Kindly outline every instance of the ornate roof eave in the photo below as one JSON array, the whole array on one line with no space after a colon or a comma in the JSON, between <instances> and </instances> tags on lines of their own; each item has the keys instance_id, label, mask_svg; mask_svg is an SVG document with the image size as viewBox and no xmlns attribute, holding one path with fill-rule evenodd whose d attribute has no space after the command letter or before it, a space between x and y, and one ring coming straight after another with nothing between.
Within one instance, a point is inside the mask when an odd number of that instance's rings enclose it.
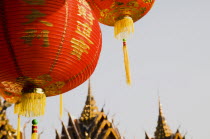
<instances>
[{"instance_id":1,"label":"ornate roof eave","mask_svg":"<svg viewBox=\"0 0 210 139\"><path fill-rule=\"evenodd\" d=\"M147 133L145 131L145 139L150 139Z\"/></svg>"},{"instance_id":2,"label":"ornate roof eave","mask_svg":"<svg viewBox=\"0 0 210 139\"><path fill-rule=\"evenodd\" d=\"M72 118L70 113L68 112L69 121L68 124L67 130L69 133L72 139L73 137L69 131L71 130L73 132L77 135L75 136L81 137L81 135L77 129L74 121ZM70 130L69 129L71 126L73 130L70 129Z\"/></svg>"},{"instance_id":3,"label":"ornate roof eave","mask_svg":"<svg viewBox=\"0 0 210 139\"><path fill-rule=\"evenodd\" d=\"M55 129L56 135L55 139L61 139L61 137L57 130L58 129Z\"/></svg>"},{"instance_id":4,"label":"ornate roof eave","mask_svg":"<svg viewBox=\"0 0 210 139\"><path fill-rule=\"evenodd\" d=\"M84 137L83 136L83 133L80 129L80 120L78 119L76 119L74 120L75 126L76 127L80 138Z\"/></svg>"},{"instance_id":5,"label":"ornate roof eave","mask_svg":"<svg viewBox=\"0 0 210 139\"><path fill-rule=\"evenodd\" d=\"M71 138L66 127L63 122L62 120L61 124L62 122L62 130L63 130L61 134L61 139L62 137L62 136L66 136L68 139L72 139ZM62 134L65 133L64 135Z\"/></svg>"},{"instance_id":6,"label":"ornate roof eave","mask_svg":"<svg viewBox=\"0 0 210 139\"><path fill-rule=\"evenodd\" d=\"M107 119L107 116L103 113L105 112L100 112L96 118L95 118L94 122L97 123L99 122L102 117L105 119Z\"/></svg>"},{"instance_id":7,"label":"ornate roof eave","mask_svg":"<svg viewBox=\"0 0 210 139\"><path fill-rule=\"evenodd\" d=\"M121 139L121 137L117 134L113 128L109 128L105 134L102 138L103 139L107 139L111 133L113 134L116 139Z\"/></svg>"},{"instance_id":8,"label":"ornate roof eave","mask_svg":"<svg viewBox=\"0 0 210 139\"><path fill-rule=\"evenodd\" d=\"M101 119L102 118L106 119L108 117L102 112L100 112L97 117L96 117L92 123L92 125L90 127L90 132L89 130L90 133L94 132L96 127L99 123L99 122Z\"/></svg>"},{"instance_id":9,"label":"ornate roof eave","mask_svg":"<svg viewBox=\"0 0 210 139\"><path fill-rule=\"evenodd\" d=\"M118 138L117 134L114 130L111 125L113 124L111 123L107 120L104 120L101 124L99 128L96 130L98 131L96 135L95 134L94 138L97 138L101 133L106 125L109 127L107 131L105 133L106 136L105 137L110 134L108 133L111 131L112 131L114 136L117 138Z\"/></svg>"},{"instance_id":10,"label":"ornate roof eave","mask_svg":"<svg viewBox=\"0 0 210 139\"><path fill-rule=\"evenodd\" d=\"M176 130L178 131L176 131L174 139L184 139L184 137L182 137L179 131L179 129Z\"/></svg>"}]
</instances>

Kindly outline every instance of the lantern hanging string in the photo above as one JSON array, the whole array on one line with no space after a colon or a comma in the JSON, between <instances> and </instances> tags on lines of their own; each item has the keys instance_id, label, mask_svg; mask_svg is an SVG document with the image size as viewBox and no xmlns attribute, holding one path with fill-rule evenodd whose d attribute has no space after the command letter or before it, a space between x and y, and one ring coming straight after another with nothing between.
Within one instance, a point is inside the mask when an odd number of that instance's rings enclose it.
<instances>
[{"instance_id":1,"label":"lantern hanging string","mask_svg":"<svg viewBox=\"0 0 210 139\"><path fill-rule=\"evenodd\" d=\"M63 112L63 96L64 95L60 94L60 117L62 120Z\"/></svg>"},{"instance_id":2,"label":"lantern hanging string","mask_svg":"<svg viewBox=\"0 0 210 139\"><path fill-rule=\"evenodd\" d=\"M17 124L17 139L21 139L21 135L20 131L21 125L21 119L20 115L18 115Z\"/></svg>"},{"instance_id":3,"label":"lantern hanging string","mask_svg":"<svg viewBox=\"0 0 210 139\"><path fill-rule=\"evenodd\" d=\"M124 59L124 63L126 75L126 81L129 86L131 84L131 80L130 67L129 59L127 47L126 43L126 39L123 39L123 49Z\"/></svg>"}]
</instances>

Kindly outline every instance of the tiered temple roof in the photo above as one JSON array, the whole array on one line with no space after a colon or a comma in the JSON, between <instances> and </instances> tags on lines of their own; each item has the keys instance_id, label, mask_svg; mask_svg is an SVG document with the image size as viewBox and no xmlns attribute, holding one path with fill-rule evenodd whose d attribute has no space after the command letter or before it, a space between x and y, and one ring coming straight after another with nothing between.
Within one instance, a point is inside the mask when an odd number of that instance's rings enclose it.
<instances>
[{"instance_id":1,"label":"tiered temple roof","mask_svg":"<svg viewBox=\"0 0 210 139\"><path fill-rule=\"evenodd\" d=\"M177 129L176 133L173 133L170 128L167 124L165 118L163 114L162 106L160 102L160 98L159 101L159 113L157 125L156 130L154 134L155 137L154 138L150 138L145 131L145 139L185 139L185 137L180 134L179 129Z\"/></svg>"},{"instance_id":2,"label":"tiered temple roof","mask_svg":"<svg viewBox=\"0 0 210 139\"><path fill-rule=\"evenodd\" d=\"M120 139L122 138L119 133L118 129L115 127L113 123L109 121L107 116L104 112L102 107L102 109L103 110L99 111L93 96L92 93L91 87L89 82L88 90L88 94L85 105L82 112L80 117L78 119L74 119L72 118L70 113L68 113L69 120L67 125L66 127L62 121L62 131L60 135L56 130L56 139Z\"/></svg>"},{"instance_id":3,"label":"tiered temple roof","mask_svg":"<svg viewBox=\"0 0 210 139\"><path fill-rule=\"evenodd\" d=\"M16 130L9 124L9 120L7 119L6 112L7 108L11 106L11 104L5 101L3 101L0 97L0 139L16 139Z\"/></svg>"}]
</instances>

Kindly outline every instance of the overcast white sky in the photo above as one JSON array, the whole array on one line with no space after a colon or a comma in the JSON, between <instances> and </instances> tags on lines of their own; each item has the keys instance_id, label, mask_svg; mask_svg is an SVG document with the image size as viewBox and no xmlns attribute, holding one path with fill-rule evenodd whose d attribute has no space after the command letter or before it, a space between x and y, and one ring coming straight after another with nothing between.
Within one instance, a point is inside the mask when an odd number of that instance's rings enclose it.
<instances>
[{"instance_id":1,"label":"overcast white sky","mask_svg":"<svg viewBox=\"0 0 210 139\"><path fill-rule=\"evenodd\" d=\"M94 96L99 109L105 104L105 112L108 113L109 118L113 117L115 122L121 133L125 135L126 139L144 139L144 130L151 136L153 136L157 124L158 108L158 89L167 123L174 132L180 126L181 133L186 134L187 139L199 139L210 138L210 81L210 10L210 1L206 0L156 0L154 6L148 14L139 21L135 23L135 33L132 38L128 40L128 46L131 65L132 80L133 82L132 86L127 86L125 82L121 41L113 39L113 28L102 25L103 41L103 46L99 63L91 79ZM47 108L45 116L38 118L40 122L39 127L39 131L44 130L44 134L40 137L43 139L54 139L54 128L60 129L59 114L59 96L53 97L47 99ZM87 81L75 89L64 94L64 106L74 117L79 118L84 105L87 93ZM11 107L7 114L15 128L17 119L13 114L13 110ZM27 127L28 135L27 139L30 139L30 126ZM67 123L67 113L65 113L63 120ZM22 124L27 120L24 118Z\"/></svg>"}]
</instances>

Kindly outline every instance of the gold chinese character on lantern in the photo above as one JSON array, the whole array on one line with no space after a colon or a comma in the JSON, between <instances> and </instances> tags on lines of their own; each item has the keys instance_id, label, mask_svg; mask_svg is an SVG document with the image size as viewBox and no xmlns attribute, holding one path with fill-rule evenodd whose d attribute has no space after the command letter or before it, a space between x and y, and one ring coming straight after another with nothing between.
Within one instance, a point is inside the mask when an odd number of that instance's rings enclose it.
<instances>
[{"instance_id":1,"label":"gold chinese character on lantern","mask_svg":"<svg viewBox=\"0 0 210 139\"><path fill-rule=\"evenodd\" d=\"M93 20L95 20L95 19L92 14L93 13L89 13L88 15L87 13L87 19L88 19L90 24L93 25Z\"/></svg>"},{"instance_id":2,"label":"gold chinese character on lantern","mask_svg":"<svg viewBox=\"0 0 210 139\"><path fill-rule=\"evenodd\" d=\"M77 28L76 33L77 33L82 36L91 44L93 44L93 42L89 39L92 31L91 27L86 23L82 23L79 21L77 21L78 25L77 23Z\"/></svg>"},{"instance_id":3,"label":"gold chinese character on lantern","mask_svg":"<svg viewBox=\"0 0 210 139\"><path fill-rule=\"evenodd\" d=\"M32 46L32 41L35 39L41 39L43 40L43 44L42 47L48 47L49 45L49 40L48 36L49 32L48 30L43 30L39 33L37 33L37 30L31 29L27 30L25 32L27 35L21 37L21 39L23 39L25 44L29 44L27 45Z\"/></svg>"},{"instance_id":4,"label":"gold chinese character on lantern","mask_svg":"<svg viewBox=\"0 0 210 139\"><path fill-rule=\"evenodd\" d=\"M85 7L81 5L78 5L78 14L77 15L84 17L86 20L87 12L86 14L87 11Z\"/></svg>"},{"instance_id":5,"label":"gold chinese character on lantern","mask_svg":"<svg viewBox=\"0 0 210 139\"><path fill-rule=\"evenodd\" d=\"M87 2L85 1L87 0L78 0L79 3L83 5L88 9L91 10L91 9Z\"/></svg>"},{"instance_id":6,"label":"gold chinese character on lantern","mask_svg":"<svg viewBox=\"0 0 210 139\"><path fill-rule=\"evenodd\" d=\"M73 49L71 53L73 55L74 55L80 60L83 53L89 54L88 53L87 49L91 49L90 48L84 41L85 40L79 40L75 38L72 38L70 42L73 44L71 46Z\"/></svg>"},{"instance_id":7,"label":"gold chinese character on lantern","mask_svg":"<svg viewBox=\"0 0 210 139\"><path fill-rule=\"evenodd\" d=\"M143 0L144 3L152 3L152 0Z\"/></svg>"},{"instance_id":8,"label":"gold chinese character on lantern","mask_svg":"<svg viewBox=\"0 0 210 139\"><path fill-rule=\"evenodd\" d=\"M93 25L93 20L95 19L92 14L91 12L87 13L86 7L82 6L83 5L78 5L78 15L83 17L84 18L89 20L90 25Z\"/></svg>"},{"instance_id":9,"label":"gold chinese character on lantern","mask_svg":"<svg viewBox=\"0 0 210 139\"><path fill-rule=\"evenodd\" d=\"M43 12L42 14L39 10L32 9L32 13L28 15L24 16L29 20L27 22L23 23L24 25L29 24L37 20L38 18L46 16ZM49 22L45 21L41 21L43 20L39 21L40 22L46 25L47 26L51 26L49 27L53 26L53 24Z\"/></svg>"}]
</instances>

